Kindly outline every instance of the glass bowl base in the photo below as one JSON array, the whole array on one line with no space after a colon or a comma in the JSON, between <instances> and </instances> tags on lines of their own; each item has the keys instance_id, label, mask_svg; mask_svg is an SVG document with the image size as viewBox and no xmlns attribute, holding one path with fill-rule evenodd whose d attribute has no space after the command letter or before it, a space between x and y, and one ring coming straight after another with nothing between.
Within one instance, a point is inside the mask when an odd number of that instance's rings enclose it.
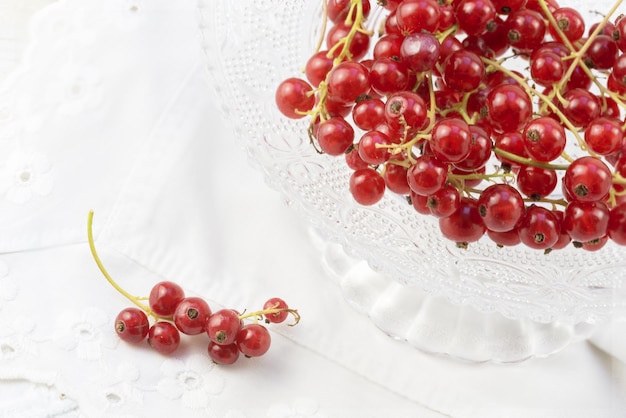
<instances>
[{"instance_id":1,"label":"glass bowl base","mask_svg":"<svg viewBox=\"0 0 626 418\"><path fill-rule=\"evenodd\" d=\"M431 294L414 286L404 285L393 279L370 268L367 262L353 258L344 251L341 245L324 240L311 228L313 240L320 251L324 268L337 282L345 298L351 306L361 313L368 316L377 327L393 338L401 340L426 353L445 356L464 361L476 362L513 363L539 357L546 357L561 351L571 343L584 340L591 336L597 324L585 322L574 324L557 322L543 323L522 318L510 319L498 312L482 312L472 306L455 304L443 297Z\"/></svg>"}]
</instances>

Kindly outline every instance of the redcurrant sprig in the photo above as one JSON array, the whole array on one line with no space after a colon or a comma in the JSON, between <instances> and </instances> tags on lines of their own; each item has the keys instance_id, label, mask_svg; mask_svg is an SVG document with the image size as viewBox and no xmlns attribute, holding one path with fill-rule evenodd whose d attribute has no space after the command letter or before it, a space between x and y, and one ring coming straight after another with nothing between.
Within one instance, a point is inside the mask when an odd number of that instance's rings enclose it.
<instances>
[{"instance_id":1,"label":"redcurrant sprig","mask_svg":"<svg viewBox=\"0 0 626 418\"><path fill-rule=\"evenodd\" d=\"M230 309L221 309L213 313L208 303L202 298L193 296L186 296L182 286L170 281L163 281L156 284L151 288L149 297L140 297L134 296L121 287L111 276L104 266L96 250L93 234L93 211L89 211L87 224L88 241L92 256L99 269L109 283L136 306L123 309L115 318L114 329L120 339L130 343L139 343L147 339L148 344L160 354L170 354L177 350L181 341L181 333L189 336L204 335L208 336L208 354L213 361L219 364L230 364L235 362L241 353L248 357L257 357L264 354L269 349L271 338L269 331L259 321L264 318L267 324L284 322L290 314L294 317L294 322L287 325L294 326L300 321L300 315L296 309L290 308L284 300L275 297L267 300L261 310L243 314ZM252 319L253 323L246 323L246 319Z\"/></svg>"}]
</instances>

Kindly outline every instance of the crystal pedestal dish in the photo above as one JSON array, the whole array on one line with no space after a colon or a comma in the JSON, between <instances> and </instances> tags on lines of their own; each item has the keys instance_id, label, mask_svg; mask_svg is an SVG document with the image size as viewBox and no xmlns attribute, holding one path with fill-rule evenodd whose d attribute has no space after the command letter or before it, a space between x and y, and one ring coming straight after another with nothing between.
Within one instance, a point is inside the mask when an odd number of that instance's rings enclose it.
<instances>
[{"instance_id":1,"label":"crystal pedestal dish","mask_svg":"<svg viewBox=\"0 0 626 418\"><path fill-rule=\"evenodd\" d=\"M307 136L308 120L287 120L276 108L274 98L277 85L284 79L302 74L302 68L316 47L322 30L322 2L318 0L289 1L285 0L225 1L200 0L198 8L201 44L207 56L208 79L220 101L219 105L255 166L262 172L267 183L282 194L309 222L321 247L324 263L337 278L348 301L371 318L382 330L423 350L473 361L513 362L554 353L572 342L589 336L595 326L612 316L626 313L626 248L610 242L598 252L588 252L571 247L547 254L521 246L499 248L486 238L463 249L441 236L436 218L418 215L404 197L389 193L376 205L365 207L355 203L348 189L350 170L342 159L317 153ZM585 13L590 7L579 1L569 5ZM609 9L610 1L594 2L595 10ZM375 6L369 19L375 22L383 12Z\"/></svg>"}]
</instances>

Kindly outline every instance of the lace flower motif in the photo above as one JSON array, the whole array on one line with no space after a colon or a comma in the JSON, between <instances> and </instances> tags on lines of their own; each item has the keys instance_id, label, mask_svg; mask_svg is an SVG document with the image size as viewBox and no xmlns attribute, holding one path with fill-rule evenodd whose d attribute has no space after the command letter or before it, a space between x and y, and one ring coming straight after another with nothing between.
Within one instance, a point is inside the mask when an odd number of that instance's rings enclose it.
<instances>
[{"instance_id":1,"label":"lace flower motif","mask_svg":"<svg viewBox=\"0 0 626 418\"><path fill-rule=\"evenodd\" d=\"M219 394L223 390L224 384L224 380L222 376L215 372L215 368L213 363L208 357L199 355L190 355L186 361L175 359L166 359L162 364L160 368L163 376L158 383L157 390L166 397L172 399L181 399L182 404L185 408L194 409L208 408L210 405L210 397Z\"/></svg>"},{"instance_id":2,"label":"lace flower motif","mask_svg":"<svg viewBox=\"0 0 626 418\"><path fill-rule=\"evenodd\" d=\"M38 354L38 344L35 343L30 335L36 327L35 323L32 319L24 317L15 318L9 323L0 328L0 362L7 361L26 355L34 356Z\"/></svg>"},{"instance_id":3,"label":"lace flower motif","mask_svg":"<svg viewBox=\"0 0 626 418\"><path fill-rule=\"evenodd\" d=\"M123 362L118 365L113 372L106 372L97 380L95 389L91 394L95 404L102 410L109 412L120 411L126 408L129 404L138 405L143 405L143 392L137 385L140 375L139 369L135 364L128 362Z\"/></svg>"},{"instance_id":4,"label":"lace flower motif","mask_svg":"<svg viewBox=\"0 0 626 418\"><path fill-rule=\"evenodd\" d=\"M101 81L101 77L98 70L87 66L73 65L68 64L60 70L56 82L51 84L48 88L48 100L58 106L58 112L62 114L71 115L76 115L86 110L90 110L98 107L102 101L104 96L104 91Z\"/></svg>"},{"instance_id":5,"label":"lace flower motif","mask_svg":"<svg viewBox=\"0 0 626 418\"><path fill-rule=\"evenodd\" d=\"M119 341L112 328L109 317L101 310L94 308L88 308L80 314L75 312L66 312L58 317L58 326L60 333L57 342L60 347L68 351L75 350L77 358L85 360L96 360L102 357L102 347L114 348Z\"/></svg>"},{"instance_id":6,"label":"lace flower motif","mask_svg":"<svg viewBox=\"0 0 626 418\"><path fill-rule=\"evenodd\" d=\"M53 178L52 165L46 156L40 153L27 153L19 151L15 151L10 155L6 161L4 170L0 176L0 190L4 191L6 198L10 201L17 204L24 204L30 200L33 195L47 196L52 190L54 181Z\"/></svg>"},{"instance_id":7,"label":"lace flower motif","mask_svg":"<svg viewBox=\"0 0 626 418\"><path fill-rule=\"evenodd\" d=\"M280 403L271 406L266 416L268 418L326 418L326 416L319 411L318 402L312 399L303 397L297 397L289 404Z\"/></svg>"}]
</instances>

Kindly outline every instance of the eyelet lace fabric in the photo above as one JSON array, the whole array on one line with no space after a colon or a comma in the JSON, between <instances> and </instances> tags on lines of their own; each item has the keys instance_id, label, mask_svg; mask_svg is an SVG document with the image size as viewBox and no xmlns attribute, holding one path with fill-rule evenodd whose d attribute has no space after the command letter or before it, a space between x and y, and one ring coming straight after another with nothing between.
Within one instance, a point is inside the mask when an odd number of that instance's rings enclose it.
<instances>
[{"instance_id":1,"label":"eyelet lace fabric","mask_svg":"<svg viewBox=\"0 0 626 418\"><path fill-rule=\"evenodd\" d=\"M194 1L60 0L40 3L41 10L32 16L19 60L4 74L0 95L0 417L123 417L168 416L238 418L343 418L540 417L555 412L574 417L613 417L623 409L623 363L581 342L554 359L503 368L492 364L479 367L427 355L379 331L373 322L348 306L341 291L359 291L359 274L338 287L320 264L320 255L300 217L274 192L268 189L232 136L233 125L219 113L237 103L220 100L211 90L197 25L198 4ZM185 338L175 355L164 357L144 346L127 345L116 337L112 322L118 312L130 304L104 280L91 258L86 240L86 220L89 209L95 210L94 231L100 255L112 276L133 294L147 295L151 286L159 280L176 280L190 294L206 297L212 308L253 309L272 296L284 297L304 316L298 327L272 326L272 347L262 359L244 359L231 367L220 367L209 361L205 338ZM366 268L327 249L326 257L338 272ZM273 11L277 2L255 2L258 13ZM572 375L593 384L589 387L572 384ZM251 77L246 81L257 88L263 81ZM221 8L237 2L215 2ZM221 22L235 37L234 27Z\"/></svg>"}]
</instances>

